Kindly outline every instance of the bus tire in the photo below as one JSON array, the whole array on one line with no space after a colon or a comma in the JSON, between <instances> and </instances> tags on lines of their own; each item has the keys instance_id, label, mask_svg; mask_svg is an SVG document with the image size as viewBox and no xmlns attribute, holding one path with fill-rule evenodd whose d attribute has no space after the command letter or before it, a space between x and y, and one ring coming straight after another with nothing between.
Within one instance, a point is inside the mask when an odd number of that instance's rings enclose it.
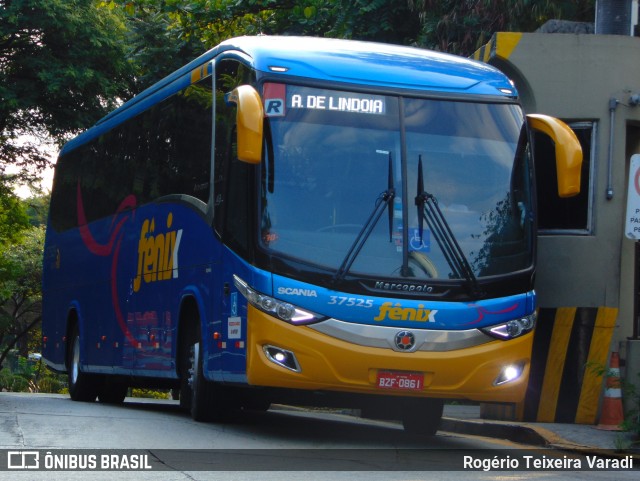
<instances>
[{"instance_id":1,"label":"bus tire","mask_svg":"<svg viewBox=\"0 0 640 481\"><path fill-rule=\"evenodd\" d=\"M191 364L187 363L183 371L181 371L180 378L180 387L178 391L178 396L180 408L186 412L190 412L191 408L192 400L192 395L190 382L191 382L190 374L189 373L190 365ZM189 352L189 348L187 347L187 352ZM189 356L186 356L188 361Z\"/></svg>"},{"instance_id":2,"label":"bus tire","mask_svg":"<svg viewBox=\"0 0 640 481\"><path fill-rule=\"evenodd\" d=\"M207 380L204 376L203 371L203 361L201 353L201 340L190 346L189 353L190 362L189 377L190 395L191 403L190 408L191 416L195 421L202 422L218 422L228 419L231 407L225 387Z\"/></svg>"},{"instance_id":3,"label":"bus tire","mask_svg":"<svg viewBox=\"0 0 640 481\"><path fill-rule=\"evenodd\" d=\"M68 352L67 368L68 376L68 388L71 399L75 401L88 402L94 402L98 393L98 389L97 378L93 375L82 372L80 365L80 339L78 327L74 326L71 337L70 335L71 343Z\"/></svg>"},{"instance_id":4,"label":"bus tire","mask_svg":"<svg viewBox=\"0 0 640 481\"><path fill-rule=\"evenodd\" d=\"M443 413L444 401L440 399L424 398L413 398L405 400L402 406L402 421L405 431L411 434L426 436L431 436L435 435L440 425Z\"/></svg>"},{"instance_id":5,"label":"bus tire","mask_svg":"<svg viewBox=\"0 0 640 481\"><path fill-rule=\"evenodd\" d=\"M245 389L240 395L238 400L241 407L245 410L260 412L265 412L269 410L272 404L270 399L263 391L256 389Z\"/></svg>"},{"instance_id":6,"label":"bus tire","mask_svg":"<svg viewBox=\"0 0 640 481\"><path fill-rule=\"evenodd\" d=\"M111 380L109 377L105 377L98 390L98 399L100 403L111 404L122 404L128 392L128 386L121 382Z\"/></svg>"}]
</instances>

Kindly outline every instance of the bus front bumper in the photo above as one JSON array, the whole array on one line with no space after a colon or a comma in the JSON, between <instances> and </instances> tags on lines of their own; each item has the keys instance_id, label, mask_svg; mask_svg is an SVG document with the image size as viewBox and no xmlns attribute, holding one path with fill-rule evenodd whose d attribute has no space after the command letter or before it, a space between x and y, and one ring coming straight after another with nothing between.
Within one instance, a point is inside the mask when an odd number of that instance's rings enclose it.
<instances>
[{"instance_id":1,"label":"bus front bumper","mask_svg":"<svg viewBox=\"0 0 640 481\"><path fill-rule=\"evenodd\" d=\"M478 345L443 351L398 352L390 348L363 346L319 332L309 326L294 326L271 317L256 309L248 307L247 379L250 385L298 389L360 393L364 394L430 397L495 402L521 402L524 398L528 379L533 338L532 332L508 341L490 340Z\"/></svg>"}]
</instances>

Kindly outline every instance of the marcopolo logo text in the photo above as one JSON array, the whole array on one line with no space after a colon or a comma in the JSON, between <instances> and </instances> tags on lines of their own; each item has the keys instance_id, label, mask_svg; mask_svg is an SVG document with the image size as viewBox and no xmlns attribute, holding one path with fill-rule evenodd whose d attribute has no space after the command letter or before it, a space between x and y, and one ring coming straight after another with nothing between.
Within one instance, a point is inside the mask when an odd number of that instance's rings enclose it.
<instances>
[{"instance_id":1,"label":"marcopolo logo text","mask_svg":"<svg viewBox=\"0 0 640 481\"><path fill-rule=\"evenodd\" d=\"M429 286L425 284L421 285L402 283L391 283L387 282L377 281L375 284L375 289L388 290L394 291L417 292L424 292L429 293L433 291L433 287Z\"/></svg>"}]
</instances>

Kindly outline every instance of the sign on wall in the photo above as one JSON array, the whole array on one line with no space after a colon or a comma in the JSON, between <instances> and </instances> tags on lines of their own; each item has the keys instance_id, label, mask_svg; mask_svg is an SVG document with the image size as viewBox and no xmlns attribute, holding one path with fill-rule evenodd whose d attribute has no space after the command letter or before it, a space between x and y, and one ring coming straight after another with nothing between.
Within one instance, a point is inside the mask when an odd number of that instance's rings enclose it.
<instances>
[{"instance_id":1,"label":"sign on wall","mask_svg":"<svg viewBox=\"0 0 640 481\"><path fill-rule=\"evenodd\" d=\"M628 195L627 200L627 207L625 225L625 234L629 239L640 240L640 154L634 154L631 158L629 173Z\"/></svg>"}]
</instances>

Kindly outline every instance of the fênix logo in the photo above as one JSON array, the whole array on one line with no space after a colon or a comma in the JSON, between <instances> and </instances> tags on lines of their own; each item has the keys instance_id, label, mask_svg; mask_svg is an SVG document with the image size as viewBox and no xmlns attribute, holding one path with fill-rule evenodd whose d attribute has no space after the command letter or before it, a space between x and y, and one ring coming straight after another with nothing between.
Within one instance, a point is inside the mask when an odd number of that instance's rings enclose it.
<instances>
[{"instance_id":1,"label":"f\u00eanix logo","mask_svg":"<svg viewBox=\"0 0 640 481\"><path fill-rule=\"evenodd\" d=\"M379 309L379 315L373 319L376 321L382 321L386 320L401 321L431 322L435 322L435 316L438 312L437 310L425 309L423 304L418 304L418 308L403 307L400 303L384 302Z\"/></svg>"},{"instance_id":2,"label":"f\u00eanix logo","mask_svg":"<svg viewBox=\"0 0 640 481\"><path fill-rule=\"evenodd\" d=\"M142 282L147 283L172 279L178 277L178 255L183 229L171 230L173 222L173 215L169 212L164 228L159 226L157 233L155 218L147 219L143 222L139 240L137 273L133 283L133 292L139 292Z\"/></svg>"}]
</instances>

